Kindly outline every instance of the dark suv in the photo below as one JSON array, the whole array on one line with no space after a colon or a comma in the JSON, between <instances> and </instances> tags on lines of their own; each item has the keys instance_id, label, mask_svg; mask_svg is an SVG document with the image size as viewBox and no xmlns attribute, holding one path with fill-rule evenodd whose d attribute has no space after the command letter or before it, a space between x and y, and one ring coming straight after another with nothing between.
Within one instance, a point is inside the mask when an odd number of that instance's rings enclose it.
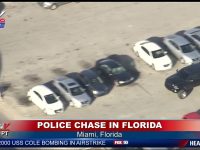
<instances>
[{"instance_id":1,"label":"dark suv","mask_svg":"<svg viewBox=\"0 0 200 150\"><path fill-rule=\"evenodd\" d=\"M178 93L178 97L181 99L183 99L187 97L190 93L192 91L193 87L200 85L200 64L198 63L199 64L195 64L185 67L178 71L177 69L177 73L167 78L165 82L165 87L169 90L175 93Z\"/></svg>"}]
</instances>

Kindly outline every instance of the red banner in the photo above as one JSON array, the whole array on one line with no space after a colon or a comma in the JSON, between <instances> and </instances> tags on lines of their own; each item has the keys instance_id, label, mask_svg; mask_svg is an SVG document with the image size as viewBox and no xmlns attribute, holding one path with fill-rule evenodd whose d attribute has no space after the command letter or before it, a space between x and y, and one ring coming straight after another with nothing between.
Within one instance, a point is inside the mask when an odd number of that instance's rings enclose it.
<instances>
[{"instance_id":1,"label":"red banner","mask_svg":"<svg viewBox=\"0 0 200 150\"><path fill-rule=\"evenodd\" d=\"M10 131L64 131L116 131L200 131L200 120L17 120L15 121L3 121L0 123L1 127L1 129L6 129Z\"/></svg>"}]
</instances>

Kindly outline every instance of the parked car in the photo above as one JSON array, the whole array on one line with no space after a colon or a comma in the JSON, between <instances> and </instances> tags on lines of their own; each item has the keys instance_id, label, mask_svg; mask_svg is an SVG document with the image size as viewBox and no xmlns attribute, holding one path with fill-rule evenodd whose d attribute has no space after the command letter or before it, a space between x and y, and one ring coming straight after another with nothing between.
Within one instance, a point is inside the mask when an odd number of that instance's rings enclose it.
<instances>
[{"instance_id":1,"label":"parked car","mask_svg":"<svg viewBox=\"0 0 200 150\"><path fill-rule=\"evenodd\" d=\"M164 43L175 57L183 63L187 64L198 63L200 62L200 54L194 45L192 45L192 43L183 37L179 35L171 35L166 37L165 37L163 41Z\"/></svg>"},{"instance_id":2,"label":"parked car","mask_svg":"<svg viewBox=\"0 0 200 150\"><path fill-rule=\"evenodd\" d=\"M50 9L53 10L57 9L59 6L69 3L70 2L38 2L38 4L44 8Z\"/></svg>"},{"instance_id":3,"label":"parked car","mask_svg":"<svg viewBox=\"0 0 200 150\"><path fill-rule=\"evenodd\" d=\"M106 58L108 59L103 59L99 61L97 61L96 66L96 68L100 71L102 75L106 77L111 79L115 84L119 86L119 85L123 85L131 83L133 80L134 82L135 77L132 76L120 63L115 61L111 59Z\"/></svg>"},{"instance_id":4,"label":"parked car","mask_svg":"<svg viewBox=\"0 0 200 150\"><path fill-rule=\"evenodd\" d=\"M84 106L86 106L90 104L92 100L90 96L87 94L85 90L78 82L71 78L64 76L63 76L53 80L53 82L54 86L59 89L60 92L66 100L70 102L70 105L76 107L76 108L80 108Z\"/></svg>"},{"instance_id":5,"label":"parked car","mask_svg":"<svg viewBox=\"0 0 200 150\"><path fill-rule=\"evenodd\" d=\"M49 115L55 115L56 113L63 112L64 110L64 106L62 102L58 96L51 90L47 87L43 85L38 85L29 90L27 95L29 100L36 104L40 109L44 111L44 113L48 114Z\"/></svg>"},{"instance_id":6,"label":"parked car","mask_svg":"<svg viewBox=\"0 0 200 150\"><path fill-rule=\"evenodd\" d=\"M94 71L90 69L86 70L85 70L80 73L80 77L81 77L80 79L81 81L88 89L95 97L101 96L107 94L109 92L109 88L106 86L104 82L101 78L97 73L97 72Z\"/></svg>"},{"instance_id":7,"label":"parked car","mask_svg":"<svg viewBox=\"0 0 200 150\"><path fill-rule=\"evenodd\" d=\"M195 64L185 67L178 71L177 69L177 73L174 74L166 79L165 83L165 87L169 90L175 93L178 93L179 98L183 99L187 97L190 92L192 91L193 87L200 85L200 63L196 64Z\"/></svg>"},{"instance_id":8,"label":"parked car","mask_svg":"<svg viewBox=\"0 0 200 150\"><path fill-rule=\"evenodd\" d=\"M200 119L200 110L197 110L199 111L189 113L183 116L183 119Z\"/></svg>"},{"instance_id":9,"label":"parked car","mask_svg":"<svg viewBox=\"0 0 200 150\"><path fill-rule=\"evenodd\" d=\"M188 30L184 32L184 35L194 43L195 43L195 44L199 49L200 47L200 29L198 28L194 28L189 30Z\"/></svg>"},{"instance_id":10,"label":"parked car","mask_svg":"<svg viewBox=\"0 0 200 150\"><path fill-rule=\"evenodd\" d=\"M0 17L4 15L3 14L5 13L5 6L1 1L0 6Z\"/></svg>"},{"instance_id":11,"label":"parked car","mask_svg":"<svg viewBox=\"0 0 200 150\"><path fill-rule=\"evenodd\" d=\"M155 70L158 71L163 70L167 70L172 68L172 62L170 58L167 54L167 51L165 51L158 45L156 43L145 40L144 41L140 41L135 44L133 48L134 53L135 51L136 56L138 56L142 59Z\"/></svg>"}]
</instances>

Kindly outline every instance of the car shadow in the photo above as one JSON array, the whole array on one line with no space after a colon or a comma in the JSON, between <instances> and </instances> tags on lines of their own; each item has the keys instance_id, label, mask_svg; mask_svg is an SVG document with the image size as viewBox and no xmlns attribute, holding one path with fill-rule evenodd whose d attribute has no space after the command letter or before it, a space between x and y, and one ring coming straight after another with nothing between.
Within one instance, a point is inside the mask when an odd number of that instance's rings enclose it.
<instances>
[{"instance_id":1,"label":"car shadow","mask_svg":"<svg viewBox=\"0 0 200 150\"><path fill-rule=\"evenodd\" d=\"M90 91L83 83L80 78L80 74L77 72L72 72L67 74L66 75L66 76L71 78L77 81L86 91L88 95L92 98L92 102L91 102L92 104L94 100L95 102L96 97L94 97L92 93Z\"/></svg>"},{"instance_id":2,"label":"car shadow","mask_svg":"<svg viewBox=\"0 0 200 150\"><path fill-rule=\"evenodd\" d=\"M184 32L187 30L179 30L181 31L177 31L175 34L182 36L184 36Z\"/></svg>"},{"instance_id":3,"label":"car shadow","mask_svg":"<svg viewBox=\"0 0 200 150\"><path fill-rule=\"evenodd\" d=\"M124 66L126 70L130 73L131 73L131 75L135 77L135 80L133 82L137 80L139 78L140 74L141 73L137 70L136 65L134 59L127 55L121 55L116 54L108 56L108 58L112 59L118 62Z\"/></svg>"},{"instance_id":4,"label":"car shadow","mask_svg":"<svg viewBox=\"0 0 200 150\"><path fill-rule=\"evenodd\" d=\"M177 32L174 34L181 36L185 38L189 41L193 43L191 39L184 35L184 32L187 30L182 30Z\"/></svg>"},{"instance_id":5,"label":"car shadow","mask_svg":"<svg viewBox=\"0 0 200 150\"><path fill-rule=\"evenodd\" d=\"M68 109L66 108L69 107L69 102L66 100L65 99L58 89L53 85L53 80L50 81L43 84L44 85L46 86L53 91L56 95L60 97L60 99L62 102L64 106L64 110Z\"/></svg>"},{"instance_id":6,"label":"car shadow","mask_svg":"<svg viewBox=\"0 0 200 150\"><path fill-rule=\"evenodd\" d=\"M2 91L0 91L2 94L3 96L5 91L6 92L11 86L11 83L7 83L3 82L4 83L0 83L0 90Z\"/></svg>"},{"instance_id":7,"label":"car shadow","mask_svg":"<svg viewBox=\"0 0 200 150\"><path fill-rule=\"evenodd\" d=\"M194 88L190 89L187 91L187 97L192 93L193 89Z\"/></svg>"},{"instance_id":8,"label":"car shadow","mask_svg":"<svg viewBox=\"0 0 200 150\"><path fill-rule=\"evenodd\" d=\"M168 48L163 42L164 37L151 37L146 40L149 40L151 42L153 42L157 44L164 50L168 52L168 54L172 61L174 67L178 61L178 60L171 52Z\"/></svg>"}]
</instances>

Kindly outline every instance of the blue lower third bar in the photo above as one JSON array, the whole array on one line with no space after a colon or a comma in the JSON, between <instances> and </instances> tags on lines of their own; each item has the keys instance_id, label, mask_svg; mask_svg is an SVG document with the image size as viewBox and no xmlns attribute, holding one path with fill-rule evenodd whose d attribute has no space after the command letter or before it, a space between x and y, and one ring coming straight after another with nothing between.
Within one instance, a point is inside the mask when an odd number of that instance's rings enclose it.
<instances>
[{"instance_id":1,"label":"blue lower third bar","mask_svg":"<svg viewBox=\"0 0 200 150\"><path fill-rule=\"evenodd\" d=\"M153 140L145 139L141 140L127 139L103 139L79 138L68 138L64 139L0 139L0 147L179 147L180 145L181 140ZM188 146L186 143L184 146Z\"/></svg>"}]
</instances>

